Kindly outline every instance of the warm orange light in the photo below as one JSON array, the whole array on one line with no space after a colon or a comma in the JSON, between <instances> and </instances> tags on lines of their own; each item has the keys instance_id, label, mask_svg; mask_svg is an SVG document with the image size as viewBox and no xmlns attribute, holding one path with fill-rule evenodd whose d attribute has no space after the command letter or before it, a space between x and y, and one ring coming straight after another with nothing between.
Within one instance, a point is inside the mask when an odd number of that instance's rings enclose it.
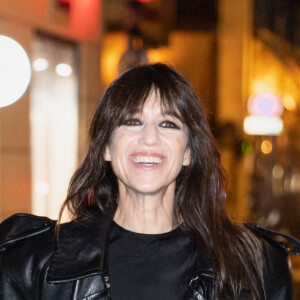
<instances>
[{"instance_id":1,"label":"warm orange light","mask_svg":"<svg viewBox=\"0 0 300 300\"><path fill-rule=\"evenodd\" d=\"M254 81L252 84L252 93L262 93L267 92L275 94L277 94L276 81L276 77L275 79L274 74L270 75L271 74L267 74L265 75L260 77L255 80Z\"/></svg>"},{"instance_id":2,"label":"warm orange light","mask_svg":"<svg viewBox=\"0 0 300 300\"><path fill-rule=\"evenodd\" d=\"M250 94L256 93L267 92L280 95L282 99L282 103L286 110L295 110L297 107L295 98L298 94L297 76L293 75L295 70L285 66L288 64L282 62L276 54L269 49L263 42L258 39L254 39L254 63L252 67L250 83ZM287 62L291 62L288 58Z\"/></svg>"},{"instance_id":3,"label":"warm orange light","mask_svg":"<svg viewBox=\"0 0 300 300\"><path fill-rule=\"evenodd\" d=\"M211 34L201 32L175 31L170 33L168 45L156 48L150 48L146 50L148 58L150 63L157 62L162 62L167 63L175 67L179 70L184 71L187 65L191 66L188 71L190 83L195 86L199 86L199 81L205 80L205 76L202 77L202 72L197 66L203 64L202 52L204 56L211 48L203 48L203 39L206 44L210 44ZM121 57L128 47L128 35L124 32L111 32L105 34L103 38L101 57L101 79L104 87L108 85L118 74L118 65ZM199 55L199 49L202 49L201 55ZM197 91L200 92L199 88Z\"/></svg>"},{"instance_id":4,"label":"warm orange light","mask_svg":"<svg viewBox=\"0 0 300 300\"><path fill-rule=\"evenodd\" d=\"M167 48L162 47L160 48L154 49L150 49L147 51L148 57L150 62L167 62L170 57L170 54Z\"/></svg>"},{"instance_id":5,"label":"warm orange light","mask_svg":"<svg viewBox=\"0 0 300 300\"><path fill-rule=\"evenodd\" d=\"M290 111L291 111L295 110L297 105L295 100L294 99L294 98L289 95L288 95L284 97L283 98L283 104L286 109Z\"/></svg>"},{"instance_id":6,"label":"warm orange light","mask_svg":"<svg viewBox=\"0 0 300 300\"><path fill-rule=\"evenodd\" d=\"M118 75L118 66L120 59L122 55L127 49L128 37L125 32L116 32L114 33L110 33L109 35L105 36L102 50L101 61L101 76L103 85L106 86L112 82Z\"/></svg>"},{"instance_id":7,"label":"warm orange light","mask_svg":"<svg viewBox=\"0 0 300 300\"><path fill-rule=\"evenodd\" d=\"M273 149L272 143L268 140L264 140L261 145L261 149L262 153L267 154L268 154L272 152L272 147Z\"/></svg>"}]
</instances>

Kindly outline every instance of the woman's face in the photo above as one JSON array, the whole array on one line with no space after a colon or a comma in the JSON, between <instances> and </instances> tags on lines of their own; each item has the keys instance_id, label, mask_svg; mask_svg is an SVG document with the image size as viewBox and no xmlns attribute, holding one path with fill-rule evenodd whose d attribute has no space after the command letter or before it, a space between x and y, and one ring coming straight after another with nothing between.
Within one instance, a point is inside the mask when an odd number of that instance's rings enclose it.
<instances>
[{"instance_id":1,"label":"woman's face","mask_svg":"<svg viewBox=\"0 0 300 300\"><path fill-rule=\"evenodd\" d=\"M138 193L149 194L153 194L161 192L170 187L175 187L175 181L182 167L188 165L190 161L190 152L187 146L188 140L188 130L185 124L171 115L163 114L161 108L159 97L153 91L146 101L141 113L137 113L129 118L119 127L114 130L110 144L106 147L105 160L111 161L112 167L119 183L130 189Z\"/></svg>"}]
</instances>

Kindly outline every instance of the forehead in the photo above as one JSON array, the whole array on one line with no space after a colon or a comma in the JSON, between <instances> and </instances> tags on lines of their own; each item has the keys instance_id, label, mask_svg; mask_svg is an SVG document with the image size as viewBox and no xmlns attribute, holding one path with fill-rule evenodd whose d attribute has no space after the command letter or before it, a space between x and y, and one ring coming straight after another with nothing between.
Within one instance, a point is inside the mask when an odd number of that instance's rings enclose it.
<instances>
[{"instance_id":1,"label":"forehead","mask_svg":"<svg viewBox=\"0 0 300 300\"><path fill-rule=\"evenodd\" d=\"M164 111L164 106L163 108L162 102L160 97L157 93L153 92L151 92L148 97L147 97L145 102L141 108L139 109L144 112L149 112L153 111L156 112L160 112Z\"/></svg>"},{"instance_id":2,"label":"forehead","mask_svg":"<svg viewBox=\"0 0 300 300\"><path fill-rule=\"evenodd\" d=\"M137 109L134 113L156 113L164 115L168 115L181 119L181 115L174 102L161 96L157 91L154 90L150 92L148 96L145 100Z\"/></svg>"}]
</instances>

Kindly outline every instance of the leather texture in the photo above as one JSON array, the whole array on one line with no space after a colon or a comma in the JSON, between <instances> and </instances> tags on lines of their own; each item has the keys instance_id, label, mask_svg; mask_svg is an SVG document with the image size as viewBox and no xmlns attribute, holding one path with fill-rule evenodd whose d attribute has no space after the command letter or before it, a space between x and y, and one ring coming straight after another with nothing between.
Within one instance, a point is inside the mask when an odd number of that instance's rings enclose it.
<instances>
[{"instance_id":1,"label":"leather texture","mask_svg":"<svg viewBox=\"0 0 300 300\"><path fill-rule=\"evenodd\" d=\"M0 226L0 300L14 299L33 300L109 300L109 274L107 274L107 245L110 221L104 217L92 220L73 221L62 225L58 242L55 233L56 222L44 217L39 217L27 214L17 214L3 221ZM287 300L292 299L292 280L287 259L287 251L296 254L300 254L300 242L289 236L259 227L255 224L246 224L262 242L264 251L264 272L266 299L277 300ZM206 300L219 299L217 295L212 295L212 287L215 280L209 263L205 253L199 253L197 268L191 277L185 300ZM249 292L244 289L239 299L251 299ZM278 237L284 238L286 240L277 242Z\"/></svg>"}]
</instances>

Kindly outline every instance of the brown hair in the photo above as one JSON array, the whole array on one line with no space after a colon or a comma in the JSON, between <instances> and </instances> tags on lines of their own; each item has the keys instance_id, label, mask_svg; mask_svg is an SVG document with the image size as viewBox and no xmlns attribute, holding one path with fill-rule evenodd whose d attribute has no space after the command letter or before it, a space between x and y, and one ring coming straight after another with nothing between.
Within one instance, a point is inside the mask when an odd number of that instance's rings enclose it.
<instances>
[{"instance_id":1,"label":"brown hair","mask_svg":"<svg viewBox=\"0 0 300 300\"><path fill-rule=\"evenodd\" d=\"M262 265L261 251L258 240L242 225L236 224L230 220L225 207L225 188L226 182L224 174L220 164L220 156L200 101L191 86L183 76L171 67L160 63L136 67L122 74L107 88L100 102L93 118L90 130L90 141L87 153L81 165L75 173L71 180L67 198L62 207L61 212L67 207L77 219L97 217L98 215L113 216L118 203L118 187L117 180L110 163L104 160L105 149L111 138L114 129L122 124L126 117L137 111L141 110L150 92L154 90L159 95L162 107L175 115L179 114L180 119L187 125L189 132L188 144L191 154L191 160L189 166L184 166L177 178L176 184L174 212L173 216L175 222L183 220L182 227L198 245L204 246L210 256L214 273L217 279L216 284L213 290L223 298L232 297L237 297L241 288L245 286L249 288L254 299L261 299L263 294Z\"/></svg>"}]
</instances>

